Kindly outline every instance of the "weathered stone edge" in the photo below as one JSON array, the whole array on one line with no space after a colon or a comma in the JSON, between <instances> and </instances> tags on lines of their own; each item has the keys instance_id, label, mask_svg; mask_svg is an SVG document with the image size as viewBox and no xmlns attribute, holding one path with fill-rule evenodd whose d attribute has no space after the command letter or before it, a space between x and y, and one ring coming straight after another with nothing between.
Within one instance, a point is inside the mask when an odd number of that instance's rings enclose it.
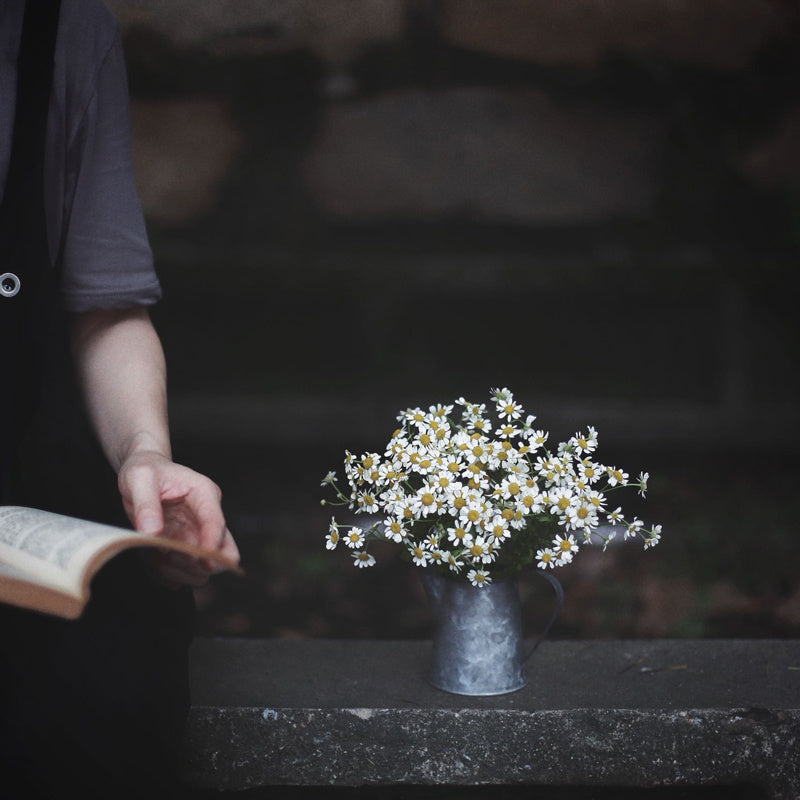
<instances>
[{"instance_id":1,"label":"weathered stone edge","mask_svg":"<svg viewBox=\"0 0 800 800\"><path fill-rule=\"evenodd\" d=\"M185 779L198 787L237 790L263 786L296 785L322 786L507 784L648 787L717 784L752 784L766 789L775 800L800 797L800 709L688 709L684 710L582 709L540 711L496 709L258 708L193 708L186 737Z\"/></svg>"}]
</instances>

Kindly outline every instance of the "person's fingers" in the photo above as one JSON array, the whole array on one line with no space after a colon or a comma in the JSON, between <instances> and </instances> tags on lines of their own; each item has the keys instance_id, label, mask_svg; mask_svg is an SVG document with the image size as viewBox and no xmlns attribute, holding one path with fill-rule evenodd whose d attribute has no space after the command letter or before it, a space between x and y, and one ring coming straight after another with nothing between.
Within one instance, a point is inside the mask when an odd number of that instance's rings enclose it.
<instances>
[{"instance_id":1,"label":"person's fingers","mask_svg":"<svg viewBox=\"0 0 800 800\"><path fill-rule=\"evenodd\" d=\"M239 564L241 559L240 554L232 535L226 527L223 539L218 549L219 553L234 563ZM201 563L209 572L216 573L224 571L228 568L210 559L201 559Z\"/></svg>"},{"instance_id":2,"label":"person's fingers","mask_svg":"<svg viewBox=\"0 0 800 800\"><path fill-rule=\"evenodd\" d=\"M188 508L195 523L194 542L200 546L210 550L221 550L226 541L228 535L226 522L221 506L221 492L215 483L198 475L197 484L192 487L190 492L181 500Z\"/></svg>"},{"instance_id":3,"label":"person's fingers","mask_svg":"<svg viewBox=\"0 0 800 800\"><path fill-rule=\"evenodd\" d=\"M233 561L239 563L241 559L240 553L231 533L226 527L222 545L220 549L221 554Z\"/></svg>"},{"instance_id":4,"label":"person's fingers","mask_svg":"<svg viewBox=\"0 0 800 800\"><path fill-rule=\"evenodd\" d=\"M164 529L164 518L160 495L160 488L156 471L143 464L136 464L121 471L119 477L120 491L124 501L125 509L134 527L138 532L151 535L159 535Z\"/></svg>"}]
</instances>

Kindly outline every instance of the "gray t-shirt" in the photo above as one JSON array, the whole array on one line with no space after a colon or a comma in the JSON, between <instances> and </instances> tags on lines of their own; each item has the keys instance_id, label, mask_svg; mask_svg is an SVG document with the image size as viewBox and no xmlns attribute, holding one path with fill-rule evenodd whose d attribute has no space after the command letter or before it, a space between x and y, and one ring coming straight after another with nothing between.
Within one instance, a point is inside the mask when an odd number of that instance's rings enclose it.
<instances>
[{"instance_id":1,"label":"gray t-shirt","mask_svg":"<svg viewBox=\"0 0 800 800\"><path fill-rule=\"evenodd\" d=\"M153 268L153 260L134 179L131 160L129 103L126 70L117 22L100 0L62 0L49 113L45 167L48 244L53 258L63 244L62 298L66 309L73 312L154 304L162 292ZM24 0L1 0L0 5L0 196L4 188L9 163L16 96L16 66L24 7Z\"/></svg>"}]
</instances>

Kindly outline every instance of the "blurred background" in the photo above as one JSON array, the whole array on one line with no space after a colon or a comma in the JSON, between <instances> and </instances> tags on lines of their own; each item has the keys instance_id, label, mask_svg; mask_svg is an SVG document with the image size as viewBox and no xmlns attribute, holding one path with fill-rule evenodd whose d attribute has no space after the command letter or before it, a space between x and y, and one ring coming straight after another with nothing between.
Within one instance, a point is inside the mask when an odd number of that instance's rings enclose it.
<instances>
[{"instance_id":1,"label":"blurred background","mask_svg":"<svg viewBox=\"0 0 800 800\"><path fill-rule=\"evenodd\" d=\"M198 594L200 635L403 638L428 636L430 616L416 573L390 549L371 570L355 570L348 555L323 548L330 512L320 506L322 476L341 467L344 452L382 451L401 408L451 402L460 395L485 403L492 387L507 386L557 441L593 424L600 432L599 460L652 476L646 503L631 491L623 507L663 526L662 544L652 552L621 543L604 553L584 547L573 565L558 571L567 599L552 637L795 637L800 634L797 291L800 242L800 7L792 0L106 0L121 25L129 69L135 169L165 298L153 313L168 356L176 457L213 477L223 487L225 511L242 550L246 577L220 576ZM532 572L521 581L527 634L535 637L551 612L551 589Z\"/></svg>"}]
</instances>

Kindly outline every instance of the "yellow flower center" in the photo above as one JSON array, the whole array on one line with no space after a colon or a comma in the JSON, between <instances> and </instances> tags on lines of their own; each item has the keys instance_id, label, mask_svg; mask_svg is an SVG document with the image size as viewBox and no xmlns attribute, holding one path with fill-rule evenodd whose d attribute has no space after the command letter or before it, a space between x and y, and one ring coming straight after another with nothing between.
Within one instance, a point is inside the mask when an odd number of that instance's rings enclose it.
<instances>
[{"instance_id":1,"label":"yellow flower center","mask_svg":"<svg viewBox=\"0 0 800 800\"><path fill-rule=\"evenodd\" d=\"M479 519L479 512L475 509L470 509L467 514L468 521L474 522Z\"/></svg>"},{"instance_id":2,"label":"yellow flower center","mask_svg":"<svg viewBox=\"0 0 800 800\"><path fill-rule=\"evenodd\" d=\"M569 498L565 497L561 497L558 501L557 506L562 511L566 510L570 506L570 502Z\"/></svg>"},{"instance_id":3,"label":"yellow flower center","mask_svg":"<svg viewBox=\"0 0 800 800\"><path fill-rule=\"evenodd\" d=\"M422 494L421 500L422 504L426 506L431 506L434 502L434 497L432 493L427 492Z\"/></svg>"}]
</instances>

